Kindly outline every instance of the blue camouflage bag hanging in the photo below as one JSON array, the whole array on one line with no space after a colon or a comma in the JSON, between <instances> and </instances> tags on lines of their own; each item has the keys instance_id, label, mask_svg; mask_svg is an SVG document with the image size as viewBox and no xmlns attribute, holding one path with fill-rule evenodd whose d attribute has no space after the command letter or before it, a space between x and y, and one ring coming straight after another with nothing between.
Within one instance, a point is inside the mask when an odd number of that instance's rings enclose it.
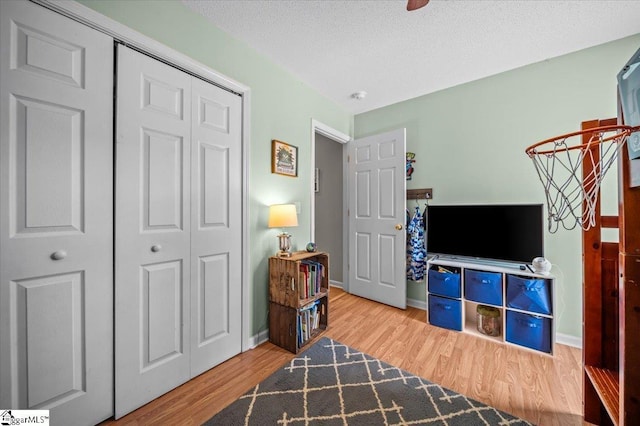
<instances>
[{"instance_id":1,"label":"blue camouflage bag hanging","mask_svg":"<svg viewBox=\"0 0 640 426\"><path fill-rule=\"evenodd\" d=\"M415 207L415 212L407 227L407 280L420 281L424 280L426 264L426 249L424 235L424 218L420 211L419 207Z\"/></svg>"}]
</instances>

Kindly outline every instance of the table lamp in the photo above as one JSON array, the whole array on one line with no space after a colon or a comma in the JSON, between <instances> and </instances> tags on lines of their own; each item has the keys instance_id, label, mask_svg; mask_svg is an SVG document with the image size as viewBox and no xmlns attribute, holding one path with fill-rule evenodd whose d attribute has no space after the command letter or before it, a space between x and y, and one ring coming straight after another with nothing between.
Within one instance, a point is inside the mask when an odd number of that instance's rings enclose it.
<instances>
[{"instance_id":1,"label":"table lamp","mask_svg":"<svg viewBox=\"0 0 640 426\"><path fill-rule=\"evenodd\" d=\"M296 208L294 204L281 204L277 205L271 205L269 209L269 213L268 228L281 228L298 226ZM284 231L278 235L279 243L279 249L278 256L285 257L291 257L290 247L291 249L291 234Z\"/></svg>"}]
</instances>

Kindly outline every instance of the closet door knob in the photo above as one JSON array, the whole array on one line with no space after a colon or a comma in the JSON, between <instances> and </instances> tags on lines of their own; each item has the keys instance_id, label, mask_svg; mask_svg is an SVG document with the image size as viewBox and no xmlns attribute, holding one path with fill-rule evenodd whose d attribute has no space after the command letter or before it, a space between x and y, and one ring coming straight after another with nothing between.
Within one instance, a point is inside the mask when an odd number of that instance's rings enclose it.
<instances>
[{"instance_id":1,"label":"closet door knob","mask_svg":"<svg viewBox=\"0 0 640 426\"><path fill-rule=\"evenodd\" d=\"M58 250L50 255L50 258L57 261L57 260L61 260L67 257L67 252L64 250Z\"/></svg>"},{"instance_id":2,"label":"closet door knob","mask_svg":"<svg viewBox=\"0 0 640 426\"><path fill-rule=\"evenodd\" d=\"M395 225L395 229L397 230L401 230L403 229L403 225L399 223Z\"/></svg>"},{"instance_id":3,"label":"closet door knob","mask_svg":"<svg viewBox=\"0 0 640 426\"><path fill-rule=\"evenodd\" d=\"M162 248L162 246L158 244L157 245L153 245L151 248L151 251L155 253L155 252L159 252Z\"/></svg>"}]
</instances>

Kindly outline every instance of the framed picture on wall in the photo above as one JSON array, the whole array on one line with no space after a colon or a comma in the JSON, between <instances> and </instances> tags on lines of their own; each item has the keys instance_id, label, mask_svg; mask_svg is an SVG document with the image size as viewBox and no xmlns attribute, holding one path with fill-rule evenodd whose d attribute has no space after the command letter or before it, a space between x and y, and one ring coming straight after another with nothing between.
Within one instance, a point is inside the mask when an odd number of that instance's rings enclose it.
<instances>
[{"instance_id":1,"label":"framed picture on wall","mask_svg":"<svg viewBox=\"0 0 640 426\"><path fill-rule=\"evenodd\" d=\"M297 177L298 172L297 167L297 152L298 148L294 146L278 140L272 140L271 161L271 172L292 177Z\"/></svg>"}]
</instances>

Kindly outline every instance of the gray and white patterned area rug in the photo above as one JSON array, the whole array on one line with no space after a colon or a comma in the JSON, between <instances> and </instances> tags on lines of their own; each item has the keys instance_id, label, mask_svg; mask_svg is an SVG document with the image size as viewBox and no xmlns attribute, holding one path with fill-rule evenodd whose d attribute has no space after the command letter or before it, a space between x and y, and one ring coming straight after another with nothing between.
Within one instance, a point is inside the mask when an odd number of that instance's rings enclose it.
<instances>
[{"instance_id":1,"label":"gray and white patterned area rug","mask_svg":"<svg viewBox=\"0 0 640 426\"><path fill-rule=\"evenodd\" d=\"M427 424L432 425L530 425L530 423L399 369L333 340L324 337L205 423L206 426L215 425L405 425Z\"/></svg>"}]
</instances>

